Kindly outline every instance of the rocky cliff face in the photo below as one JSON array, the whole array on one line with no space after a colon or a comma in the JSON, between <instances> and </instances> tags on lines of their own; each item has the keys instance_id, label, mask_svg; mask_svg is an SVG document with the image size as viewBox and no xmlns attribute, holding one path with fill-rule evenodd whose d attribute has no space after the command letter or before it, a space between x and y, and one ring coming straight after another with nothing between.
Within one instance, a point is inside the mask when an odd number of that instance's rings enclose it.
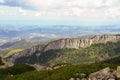
<instances>
[{"instance_id":1,"label":"rocky cliff face","mask_svg":"<svg viewBox=\"0 0 120 80\"><path fill-rule=\"evenodd\" d=\"M76 38L71 39L67 38L68 39L62 39L55 41L51 42L45 47L44 52L50 50L58 49L73 48L77 49L87 47L91 45L91 44L98 43L104 43L113 41L117 41L120 40L120 35L99 35L95 36L91 38L82 39Z\"/></svg>"},{"instance_id":2,"label":"rocky cliff face","mask_svg":"<svg viewBox=\"0 0 120 80\"><path fill-rule=\"evenodd\" d=\"M33 46L32 48L28 49L25 50L11 56L5 59L6 60L7 60L13 63L28 63L32 64L33 63L34 64L38 62L39 62L39 58L41 50L42 50L41 46Z\"/></svg>"},{"instance_id":3,"label":"rocky cliff face","mask_svg":"<svg viewBox=\"0 0 120 80\"><path fill-rule=\"evenodd\" d=\"M99 35L95 36L92 38L91 39L93 43L103 43L115 41L119 41L120 39L120 35Z\"/></svg>"}]
</instances>

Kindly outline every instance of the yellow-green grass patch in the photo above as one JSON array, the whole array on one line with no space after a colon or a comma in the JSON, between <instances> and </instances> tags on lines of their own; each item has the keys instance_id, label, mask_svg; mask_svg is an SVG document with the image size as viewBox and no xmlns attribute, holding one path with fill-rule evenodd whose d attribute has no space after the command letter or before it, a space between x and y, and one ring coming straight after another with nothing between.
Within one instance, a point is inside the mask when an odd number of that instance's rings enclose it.
<instances>
[{"instance_id":1,"label":"yellow-green grass patch","mask_svg":"<svg viewBox=\"0 0 120 80\"><path fill-rule=\"evenodd\" d=\"M14 50L10 50L3 58L6 58L14 54L16 54L24 50L25 49L12 49Z\"/></svg>"}]
</instances>

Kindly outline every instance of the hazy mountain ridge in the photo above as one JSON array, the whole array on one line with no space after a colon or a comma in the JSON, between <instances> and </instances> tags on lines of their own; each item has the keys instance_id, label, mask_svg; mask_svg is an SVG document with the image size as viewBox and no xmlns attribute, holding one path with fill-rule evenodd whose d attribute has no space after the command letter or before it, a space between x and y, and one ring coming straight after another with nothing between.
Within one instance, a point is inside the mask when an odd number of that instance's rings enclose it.
<instances>
[{"instance_id":1,"label":"hazy mountain ridge","mask_svg":"<svg viewBox=\"0 0 120 80\"><path fill-rule=\"evenodd\" d=\"M47 26L43 25L40 26L36 25L0 25L0 35L1 39L0 42L2 42L4 40L9 40L13 39L17 37L17 38L26 39L30 39L34 41L34 39L40 41L50 40L53 39L51 40L55 39L66 38L78 37L88 35L102 34L111 33L109 34L119 33L120 27L116 25L109 25L109 28L106 24L106 26L102 26L102 29L101 26L94 27L84 26L80 26L64 25L45 25ZM35 34L37 35L32 35L32 39L31 36L31 34Z\"/></svg>"}]
</instances>

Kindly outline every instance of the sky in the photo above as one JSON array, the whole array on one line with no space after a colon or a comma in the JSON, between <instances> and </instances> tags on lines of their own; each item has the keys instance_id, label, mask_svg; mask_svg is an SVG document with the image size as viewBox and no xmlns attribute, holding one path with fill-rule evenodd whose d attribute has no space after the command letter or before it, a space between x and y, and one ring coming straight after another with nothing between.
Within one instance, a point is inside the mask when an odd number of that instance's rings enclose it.
<instances>
[{"instance_id":1,"label":"sky","mask_svg":"<svg viewBox=\"0 0 120 80\"><path fill-rule=\"evenodd\" d=\"M57 24L64 25L101 25L119 25L120 19L120 0L0 0L0 24L32 24L49 25Z\"/></svg>"}]
</instances>

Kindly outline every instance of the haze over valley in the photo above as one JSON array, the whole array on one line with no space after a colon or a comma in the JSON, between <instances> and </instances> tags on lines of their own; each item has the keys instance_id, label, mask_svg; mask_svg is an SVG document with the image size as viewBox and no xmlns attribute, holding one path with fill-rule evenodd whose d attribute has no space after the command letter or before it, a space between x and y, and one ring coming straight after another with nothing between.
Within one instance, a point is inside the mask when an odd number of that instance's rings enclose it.
<instances>
[{"instance_id":1,"label":"haze over valley","mask_svg":"<svg viewBox=\"0 0 120 80\"><path fill-rule=\"evenodd\" d=\"M120 27L118 26L120 25L112 25L100 26L94 27L96 26L75 26L69 25L71 26L67 25L45 25L47 26L43 25L44 26L36 25L30 25L32 26L28 25L1 25L0 28L0 46L1 46L7 43L11 43L23 41L30 42L37 42L37 41L41 42L45 42L54 40L62 38L75 38L85 36L91 35L106 34L119 34Z\"/></svg>"}]
</instances>

